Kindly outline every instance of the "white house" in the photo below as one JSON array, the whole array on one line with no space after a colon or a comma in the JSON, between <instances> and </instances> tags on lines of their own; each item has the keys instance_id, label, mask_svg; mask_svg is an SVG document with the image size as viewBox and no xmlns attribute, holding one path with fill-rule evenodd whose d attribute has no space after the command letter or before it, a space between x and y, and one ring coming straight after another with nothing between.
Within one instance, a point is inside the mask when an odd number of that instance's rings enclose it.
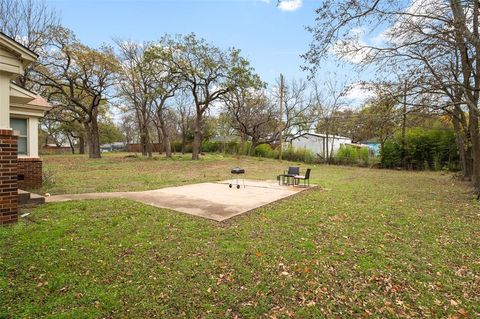
<instances>
[{"instance_id":1,"label":"white house","mask_svg":"<svg viewBox=\"0 0 480 319\"><path fill-rule=\"evenodd\" d=\"M38 158L38 129L39 119L44 116L44 112L51 108L47 101L40 96L21 87L11 82L10 87L10 107L9 114L10 126L14 131L18 132L18 154L19 158Z\"/></svg>"},{"instance_id":2,"label":"white house","mask_svg":"<svg viewBox=\"0 0 480 319\"><path fill-rule=\"evenodd\" d=\"M25 68L30 64L36 61L37 55L19 43L0 32L0 129L5 137L10 129L17 140L18 187L23 188L35 188L41 186L41 162L38 151L38 128L39 120L50 107L47 101L40 96L18 85L13 82L19 75L23 74Z\"/></svg>"},{"instance_id":3,"label":"white house","mask_svg":"<svg viewBox=\"0 0 480 319\"><path fill-rule=\"evenodd\" d=\"M339 149L341 145L353 143L351 139L347 137L332 135L321 134L313 133L305 133L300 135L293 137L291 141L291 145L296 149L300 148L304 148L311 151L311 152L320 157L325 158L327 154L335 155Z\"/></svg>"}]
</instances>

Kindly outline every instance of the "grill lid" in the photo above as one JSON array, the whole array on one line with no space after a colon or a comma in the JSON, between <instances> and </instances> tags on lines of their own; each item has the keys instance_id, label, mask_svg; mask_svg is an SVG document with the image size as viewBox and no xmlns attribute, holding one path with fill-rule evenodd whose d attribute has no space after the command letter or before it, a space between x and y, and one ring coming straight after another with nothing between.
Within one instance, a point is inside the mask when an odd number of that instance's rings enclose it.
<instances>
[{"instance_id":1,"label":"grill lid","mask_svg":"<svg viewBox=\"0 0 480 319\"><path fill-rule=\"evenodd\" d=\"M238 167L233 168L231 170L231 174L243 174L245 173L245 169Z\"/></svg>"}]
</instances>

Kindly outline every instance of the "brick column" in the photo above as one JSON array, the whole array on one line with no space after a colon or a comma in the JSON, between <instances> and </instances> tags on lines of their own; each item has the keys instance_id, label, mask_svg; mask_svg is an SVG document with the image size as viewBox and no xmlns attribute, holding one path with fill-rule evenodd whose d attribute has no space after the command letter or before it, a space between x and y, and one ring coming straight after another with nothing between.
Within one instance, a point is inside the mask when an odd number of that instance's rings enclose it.
<instances>
[{"instance_id":1,"label":"brick column","mask_svg":"<svg viewBox=\"0 0 480 319\"><path fill-rule=\"evenodd\" d=\"M17 169L17 136L15 136L12 130L6 129L0 129L0 225L15 223L18 219L18 208Z\"/></svg>"},{"instance_id":2,"label":"brick column","mask_svg":"<svg viewBox=\"0 0 480 319\"><path fill-rule=\"evenodd\" d=\"M28 189L36 189L42 187L42 160L39 158L18 157L18 188L23 190Z\"/></svg>"}]
</instances>

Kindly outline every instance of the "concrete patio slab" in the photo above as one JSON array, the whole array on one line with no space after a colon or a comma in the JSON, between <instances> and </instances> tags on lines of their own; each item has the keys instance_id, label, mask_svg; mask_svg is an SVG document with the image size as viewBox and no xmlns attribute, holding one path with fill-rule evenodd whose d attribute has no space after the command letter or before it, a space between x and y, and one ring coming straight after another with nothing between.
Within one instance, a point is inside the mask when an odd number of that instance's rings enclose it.
<instances>
[{"instance_id":1,"label":"concrete patio slab","mask_svg":"<svg viewBox=\"0 0 480 319\"><path fill-rule=\"evenodd\" d=\"M59 202L75 200L121 198L129 199L160 208L166 208L192 215L198 216L217 221L223 221L237 215L242 214L262 206L287 197L308 189L308 188L288 186L280 186L276 181L263 181L245 180L245 189L243 186L239 189L228 187L230 180L213 183L205 183L193 184L175 187L171 187L155 190L136 192L120 192L59 195L51 196L46 198L46 202Z\"/></svg>"}]
</instances>

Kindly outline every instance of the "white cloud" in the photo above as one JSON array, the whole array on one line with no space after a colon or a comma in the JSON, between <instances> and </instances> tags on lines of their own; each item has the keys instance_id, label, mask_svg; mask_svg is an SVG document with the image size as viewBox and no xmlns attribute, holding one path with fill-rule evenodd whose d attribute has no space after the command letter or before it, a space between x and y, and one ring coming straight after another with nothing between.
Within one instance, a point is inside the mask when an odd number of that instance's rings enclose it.
<instances>
[{"instance_id":1,"label":"white cloud","mask_svg":"<svg viewBox=\"0 0 480 319\"><path fill-rule=\"evenodd\" d=\"M416 38L422 39L424 35L433 32L438 32L438 30L432 30L430 25L435 25L435 19L429 18L431 16L447 16L450 9L448 4L443 0L410 0L407 6L403 6L399 11L396 21L385 27L383 26L379 28L354 27L350 31L344 38L333 44L330 51L339 58L353 64L363 64L368 63L375 53L378 53L377 48L383 48L395 46L400 46L406 43L410 43Z\"/></svg>"},{"instance_id":2,"label":"white cloud","mask_svg":"<svg viewBox=\"0 0 480 319\"><path fill-rule=\"evenodd\" d=\"M299 9L302 5L302 0L283 0L279 2L278 7L280 10L285 11L294 11Z\"/></svg>"},{"instance_id":3,"label":"white cloud","mask_svg":"<svg viewBox=\"0 0 480 319\"><path fill-rule=\"evenodd\" d=\"M374 96L374 92L372 92L369 88L365 86L361 83L355 83L351 85L350 86L345 96L345 99L348 100L350 105L359 106L366 102L366 101Z\"/></svg>"},{"instance_id":4,"label":"white cloud","mask_svg":"<svg viewBox=\"0 0 480 319\"><path fill-rule=\"evenodd\" d=\"M357 27L351 29L348 36L344 39L338 41L332 46L330 51L339 58L350 63L355 64L361 64L365 62L369 57L370 50L367 47L368 45L366 37L366 29L362 27Z\"/></svg>"}]
</instances>

